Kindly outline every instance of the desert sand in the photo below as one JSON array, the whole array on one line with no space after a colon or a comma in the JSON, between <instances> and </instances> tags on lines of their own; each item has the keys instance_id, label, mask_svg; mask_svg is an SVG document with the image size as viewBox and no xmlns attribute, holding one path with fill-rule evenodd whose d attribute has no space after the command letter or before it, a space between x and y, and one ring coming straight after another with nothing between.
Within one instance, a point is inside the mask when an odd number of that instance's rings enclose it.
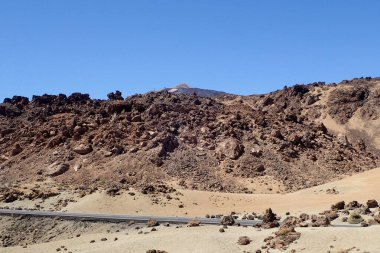
<instances>
[{"instance_id":1,"label":"desert sand","mask_svg":"<svg viewBox=\"0 0 380 253\"><path fill-rule=\"evenodd\" d=\"M65 210L78 212L117 213L131 213L165 215L192 216L203 216L207 213L213 214L222 213L227 214L233 211L242 213L255 211L262 212L265 208L270 207L276 212L282 215L288 210L293 216L300 212L315 213L328 209L334 203L341 200L349 201L356 200L363 203L372 198L380 199L377 182L380 177L380 167L333 182L293 193L283 194L240 194L218 193L180 190L183 196L178 195L185 208L178 208L178 201L164 205L152 205L151 200L145 195L138 194L134 196L123 194L114 198L102 193L96 193L85 197L74 203L70 203ZM137 230L124 231L117 233L101 233L87 234L77 238L56 241L28 246L27 248L16 247L2 248L0 252L9 253L55 252L58 247L65 246L68 252L139 252L143 253L150 249L158 249L173 252L254 252L264 245L263 240L277 229L260 230L256 228L229 227L224 234L219 232L220 227L214 226L189 227L183 226L178 229L174 226L168 227L159 226L156 232L150 232L150 228L142 228L143 234L138 234ZM379 240L380 226L375 225L368 227L347 227L341 226L309 228L296 228L296 231L301 232L301 237L287 249L288 253L292 248L298 252L341 252L346 249L355 252L380 252L380 244ZM237 239L244 235L249 236L252 241L248 246L237 245ZM327 194L326 190L333 188L337 190L338 194ZM100 238L109 238L104 243ZM271 248L268 252L278 252ZM95 243L89 242L95 239ZM114 241L115 236L118 240Z\"/></svg>"},{"instance_id":2,"label":"desert sand","mask_svg":"<svg viewBox=\"0 0 380 253\"><path fill-rule=\"evenodd\" d=\"M64 210L74 212L108 213L157 215L203 217L207 214L228 214L233 211L239 213L250 212L263 212L266 208L270 207L277 213L282 215L286 212L296 215L303 212L310 213L317 213L329 209L332 204L342 200L349 202L355 200L364 203L369 199L380 199L380 193L378 190L378 181L380 177L380 167L372 170L346 177L344 179L292 193L280 194L242 194L209 192L201 191L179 190L183 196L179 195L180 201L184 204L185 208L178 208L179 201L173 200L164 204L153 204L150 198L146 195L137 193L134 197L126 193L112 198L104 193L97 193L86 196L74 203L70 203ZM339 193L335 194L329 194L325 191L329 189L334 189Z\"/></svg>"},{"instance_id":3,"label":"desert sand","mask_svg":"<svg viewBox=\"0 0 380 253\"><path fill-rule=\"evenodd\" d=\"M222 253L241 252L254 252L262 246L264 238L273 233L275 229L258 231L254 228L231 227L227 229L225 233L220 233L217 226L203 226L201 227L191 227L173 228L159 227L158 231L145 234L137 234L137 230L127 235L122 233L116 233L112 234L102 233L82 236L74 239L57 241L35 245L31 245L26 248L16 247L0 249L1 253L25 253L56 252L56 249L65 246L68 252L95 253L111 252L118 253L144 253L150 249L158 249L173 252L193 253L197 252L204 253L209 253L218 252ZM298 228L297 231L301 232L301 238L286 251L287 252L294 248L298 252L308 252L312 253L329 252L339 252L344 250L353 249L352 252L380 252L380 244L378 240L380 231L380 226L373 226L366 228L346 228L338 227L316 228ZM237 244L237 239L243 235L249 236L252 241L249 245L243 246ZM269 252L280 252L271 248ZM107 241L102 242L100 238L107 238ZM96 241L90 244L91 239ZM116 236L118 241L113 241ZM144 231L150 231L147 227Z\"/></svg>"}]
</instances>

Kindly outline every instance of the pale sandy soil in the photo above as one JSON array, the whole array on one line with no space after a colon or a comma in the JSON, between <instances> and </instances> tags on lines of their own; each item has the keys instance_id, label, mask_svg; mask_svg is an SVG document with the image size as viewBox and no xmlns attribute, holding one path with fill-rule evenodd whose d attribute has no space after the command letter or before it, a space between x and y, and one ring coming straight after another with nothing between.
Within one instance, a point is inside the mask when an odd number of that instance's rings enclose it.
<instances>
[{"instance_id":1,"label":"pale sandy soil","mask_svg":"<svg viewBox=\"0 0 380 253\"><path fill-rule=\"evenodd\" d=\"M105 234L94 234L68 240L57 241L35 245L31 245L26 248L16 247L0 249L0 253L23 253L56 252L56 248L63 246L67 247L67 251L60 250L62 252L101 253L105 252L124 253L144 253L149 249L156 249L165 250L170 253L176 252L191 253L211 253L216 252L220 253L243 252L254 252L262 246L264 238L272 234L275 230L266 230L258 231L254 228L231 227L227 229L225 233L220 233L217 226L203 226L196 228L187 228L189 227L177 228L171 227L169 228L159 227L158 231L147 234L137 234L137 232L126 234L125 233ZM337 252L355 247L351 252L380 252L380 244L379 240L380 226L373 226L366 228L335 228L331 227L323 228L298 228L297 231L301 232L301 238L286 251L287 252L294 248L298 252L308 252L312 253L329 252ZM252 241L250 245L242 246L237 244L237 239L243 235L249 236ZM101 242L100 238L107 238L107 242ZM269 250L269 252L280 252L276 250ZM90 243L91 240L95 240L95 243ZM116 236L118 241L113 241ZM145 231L150 231L146 227Z\"/></svg>"},{"instance_id":2,"label":"pale sandy soil","mask_svg":"<svg viewBox=\"0 0 380 253\"><path fill-rule=\"evenodd\" d=\"M356 200L364 204L368 199L375 199L380 200L379 182L380 178L380 167L336 181L319 186L289 194L239 194L217 193L181 190L179 195L171 194L173 198L177 197L181 200L164 200L165 204L152 204L152 200L148 196L137 193L134 197L124 192L121 196L111 197L103 193L96 193L83 198L74 203L70 203L64 210L76 212L111 213L192 216L203 216L207 214L227 214L232 211L239 212L262 212L269 207L282 216L288 210L293 216L303 212L313 214L330 208L331 204L341 200L349 201ZM137 252L145 253L149 249L158 249L165 250L170 253L177 252L254 252L265 244L262 240L276 230L265 230L259 231L255 228L229 227L224 234L218 231L220 227L214 226L204 226L196 228L184 227L180 228L159 226L157 232L151 232L147 234L137 234L137 230L130 231L127 236L124 232L111 234L101 233L87 234L78 238L56 241L29 246L25 249L20 247L0 248L0 253L37 252L56 252L56 248L64 245L68 250L60 252ZM289 248L301 252L337 252L355 247L349 252L380 252L380 225L375 225L367 228L357 227L296 228L301 234L301 238ZM236 243L239 236L248 235L253 241L249 246L241 246ZM335 188L338 194L327 194L325 190ZM178 203L183 203L185 208L178 208ZM99 241L105 236L109 241L103 242ZM149 232L150 228L143 228L143 232ZM118 237L118 241L114 241L114 237ZM278 252L271 249L269 252ZM95 243L89 242L96 239Z\"/></svg>"},{"instance_id":3,"label":"pale sandy soil","mask_svg":"<svg viewBox=\"0 0 380 253\"><path fill-rule=\"evenodd\" d=\"M190 216L195 216L202 217L208 214L228 214L232 211L241 213L246 212L257 212L262 213L266 208L270 207L276 212L282 215L288 211L295 215L303 212L310 213L317 213L329 209L332 204L342 200L347 202L354 200L364 203L369 199L375 199L380 200L379 182L380 180L380 168L372 170L344 178L344 179L293 193L283 194L242 194L220 193L184 190L178 191L184 196L180 196L173 195L173 197L180 197L180 201L173 200L169 201L163 198L164 204L153 204L150 198L146 195L136 193L136 196L131 196L126 193L119 196L113 197L108 196L104 193L96 193L80 199L75 203L70 203L64 210L75 212L114 213L157 215ZM338 194L327 194L325 190L335 188ZM184 208L178 208L179 203L183 202Z\"/></svg>"}]
</instances>

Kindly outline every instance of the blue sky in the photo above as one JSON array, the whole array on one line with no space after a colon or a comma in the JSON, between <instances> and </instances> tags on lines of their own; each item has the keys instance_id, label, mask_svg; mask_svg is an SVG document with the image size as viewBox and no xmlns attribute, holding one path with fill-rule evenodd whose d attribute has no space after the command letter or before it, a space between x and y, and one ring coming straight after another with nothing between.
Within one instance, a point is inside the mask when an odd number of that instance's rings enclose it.
<instances>
[{"instance_id":1,"label":"blue sky","mask_svg":"<svg viewBox=\"0 0 380 253\"><path fill-rule=\"evenodd\" d=\"M235 0L134 0L0 0L0 99L16 95L30 96L34 94L84 92L95 98L104 98L108 92L118 89L127 95L174 86L184 82L196 87L220 90L240 94L264 93L297 83L307 83L315 81L335 82L362 76L380 76L380 1L376 0L297 0L288 1L278 0Z\"/></svg>"}]
</instances>

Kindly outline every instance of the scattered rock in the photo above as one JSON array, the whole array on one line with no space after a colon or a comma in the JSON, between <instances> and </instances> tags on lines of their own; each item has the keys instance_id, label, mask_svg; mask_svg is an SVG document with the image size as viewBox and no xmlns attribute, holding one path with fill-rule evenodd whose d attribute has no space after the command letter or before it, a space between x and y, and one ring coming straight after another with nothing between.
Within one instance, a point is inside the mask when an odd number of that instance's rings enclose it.
<instances>
[{"instance_id":1,"label":"scattered rock","mask_svg":"<svg viewBox=\"0 0 380 253\"><path fill-rule=\"evenodd\" d=\"M379 205L377 201L373 199L372 200L368 200L367 203L368 208L374 208L379 207Z\"/></svg>"},{"instance_id":2,"label":"scattered rock","mask_svg":"<svg viewBox=\"0 0 380 253\"><path fill-rule=\"evenodd\" d=\"M355 213L351 213L348 218L347 222L350 224L358 224L362 222L364 220L360 214Z\"/></svg>"},{"instance_id":3,"label":"scattered rock","mask_svg":"<svg viewBox=\"0 0 380 253\"><path fill-rule=\"evenodd\" d=\"M281 226L277 232L275 232L275 236L270 236L265 239L264 242L266 242L267 247L275 249L286 250L290 244L299 239L301 235L298 231L297 233L292 225L291 227L285 226Z\"/></svg>"},{"instance_id":4,"label":"scattered rock","mask_svg":"<svg viewBox=\"0 0 380 253\"><path fill-rule=\"evenodd\" d=\"M343 201L341 201L331 206L332 211L333 210L341 210L345 208L345 202Z\"/></svg>"},{"instance_id":5,"label":"scattered rock","mask_svg":"<svg viewBox=\"0 0 380 253\"><path fill-rule=\"evenodd\" d=\"M244 147L238 140L231 138L228 139L220 143L217 149L217 152L220 158L223 159L226 157L230 159L236 160L237 159L244 153Z\"/></svg>"},{"instance_id":6,"label":"scattered rock","mask_svg":"<svg viewBox=\"0 0 380 253\"><path fill-rule=\"evenodd\" d=\"M47 167L46 171L46 175L53 177L55 177L63 174L69 170L69 165L64 163L55 162Z\"/></svg>"},{"instance_id":7,"label":"scattered rock","mask_svg":"<svg viewBox=\"0 0 380 253\"><path fill-rule=\"evenodd\" d=\"M238 243L240 245L246 245L250 244L251 241L249 237L245 236L241 236L240 238L239 236Z\"/></svg>"},{"instance_id":8,"label":"scattered rock","mask_svg":"<svg viewBox=\"0 0 380 253\"><path fill-rule=\"evenodd\" d=\"M91 145L90 145L81 144L79 145L74 148L73 149L74 152L81 155L86 155L92 152L92 150L93 150Z\"/></svg>"},{"instance_id":9,"label":"scattered rock","mask_svg":"<svg viewBox=\"0 0 380 253\"><path fill-rule=\"evenodd\" d=\"M223 218L221 220L220 224L223 225L231 226L235 224L235 221L232 215L228 215L230 216L223 216Z\"/></svg>"},{"instance_id":10,"label":"scattered rock","mask_svg":"<svg viewBox=\"0 0 380 253\"><path fill-rule=\"evenodd\" d=\"M21 153L23 150L19 144L16 144L12 150L11 151L11 156L15 156Z\"/></svg>"},{"instance_id":11,"label":"scattered rock","mask_svg":"<svg viewBox=\"0 0 380 253\"><path fill-rule=\"evenodd\" d=\"M200 221L195 219L195 220L190 221L187 225L189 227L196 227L200 225L202 223Z\"/></svg>"},{"instance_id":12,"label":"scattered rock","mask_svg":"<svg viewBox=\"0 0 380 253\"><path fill-rule=\"evenodd\" d=\"M150 219L149 221L148 219L147 225L148 227L152 227L159 226L159 224L156 220Z\"/></svg>"},{"instance_id":13,"label":"scattered rock","mask_svg":"<svg viewBox=\"0 0 380 253\"><path fill-rule=\"evenodd\" d=\"M76 172L80 170L82 166L81 164L75 164L74 167L74 171L76 171Z\"/></svg>"}]
</instances>

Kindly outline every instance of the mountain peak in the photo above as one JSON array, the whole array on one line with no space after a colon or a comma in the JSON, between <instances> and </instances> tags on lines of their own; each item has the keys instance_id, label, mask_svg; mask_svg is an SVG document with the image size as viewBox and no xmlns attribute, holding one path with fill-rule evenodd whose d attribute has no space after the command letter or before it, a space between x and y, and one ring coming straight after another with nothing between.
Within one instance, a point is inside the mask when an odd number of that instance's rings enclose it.
<instances>
[{"instance_id":1,"label":"mountain peak","mask_svg":"<svg viewBox=\"0 0 380 253\"><path fill-rule=\"evenodd\" d=\"M192 88L188 85L189 84L183 83L178 85L174 88L179 89L187 89Z\"/></svg>"}]
</instances>

